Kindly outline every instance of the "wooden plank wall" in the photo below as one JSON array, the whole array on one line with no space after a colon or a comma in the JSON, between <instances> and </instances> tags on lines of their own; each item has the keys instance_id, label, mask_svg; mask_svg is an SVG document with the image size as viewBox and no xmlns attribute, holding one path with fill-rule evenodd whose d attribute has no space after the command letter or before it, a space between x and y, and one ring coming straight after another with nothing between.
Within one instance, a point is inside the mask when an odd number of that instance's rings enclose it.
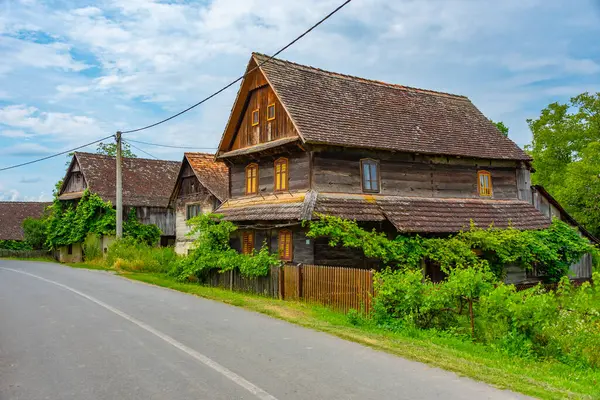
<instances>
[{"instance_id":1,"label":"wooden plank wall","mask_svg":"<svg viewBox=\"0 0 600 400\"><path fill-rule=\"evenodd\" d=\"M249 99L231 149L232 150L251 146L286 137L298 136L296 129L270 86L262 86L250 92ZM267 122L267 105L275 103L275 119ZM252 111L257 109L259 110L259 124L255 126L251 126Z\"/></svg>"},{"instance_id":2,"label":"wooden plank wall","mask_svg":"<svg viewBox=\"0 0 600 400\"><path fill-rule=\"evenodd\" d=\"M310 161L309 154L305 152L297 152L289 154L281 155L288 158L289 174L289 191L309 190L309 165ZM280 156L275 157L265 157L258 162L259 166L259 190L262 194L274 192L274 162ZM245 169L248 164L233 164L230 168L230 182L231 198L245 196Z\"/></svg>"},{"instance_id":3,"label":"wooden plank wall","mask_svg":"<svg viewBox=\"0 0 600 400\"><path fill-rule=\"evenodd\" d=\"M459 160L434 159L423 156L419 156L414 159L401 154L391 155L382 153L378 154L367 153L363 155L351 153L346 154L338 152L316 152L314 158L313 184L316 191L321 192L348 193L362 193L360 171L360 159L369 157L379 160L381 177L381 194L389 195L444 198L444 197L465 198L463 197L480 198L477 189L477 170L485 170L492 173L493 198L500 199L517 199L516 166L511 166L500 163L491 166L489 162L479 165L476 160L457 159Z\"/></svg>"}]
</instances>

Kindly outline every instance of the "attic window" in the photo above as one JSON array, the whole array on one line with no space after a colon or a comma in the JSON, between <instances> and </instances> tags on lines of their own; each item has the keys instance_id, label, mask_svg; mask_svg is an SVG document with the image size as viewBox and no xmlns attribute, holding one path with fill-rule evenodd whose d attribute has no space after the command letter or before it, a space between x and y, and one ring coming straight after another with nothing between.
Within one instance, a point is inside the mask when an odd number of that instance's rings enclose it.
<instances>
[{"instance_id":1,"label":"attic window","mask_svg":"<svg viewBox=\"0 0 600 400\"><path fill-rule=\"evenodd\" d=\"M492 181L490 172L481 170L483 171L478 171L478 187L479 195L488 197L492 196Z\"/></svg>"},{"instance_id":2,"label":"attic window","mask_svg":"<svg viewBox=\"0 0 600 400\"><path fill-rule=\"evenodd\" d=\"M253 126L257 126L259 123L259 111L260 110L256 109L252 111L252 116L251 125Z\"/></svg>"},{"instance_id":3,"label":"attic window","mask_svg":"<svg viewBox=\"0 0 600 400\"><path fill-rule=\"evenodd\" d=\"M267 121L275 120L275 103L268 105L267 112Z\"/></svg>"}]
</instances>

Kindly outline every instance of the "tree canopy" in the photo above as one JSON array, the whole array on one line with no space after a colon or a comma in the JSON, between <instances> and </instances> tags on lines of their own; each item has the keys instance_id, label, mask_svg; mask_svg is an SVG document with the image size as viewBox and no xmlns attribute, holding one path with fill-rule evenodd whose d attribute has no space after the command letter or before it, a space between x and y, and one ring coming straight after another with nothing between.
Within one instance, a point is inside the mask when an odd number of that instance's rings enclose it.
<instances>
[{"instance_id":1,"label":"tree canopy","mask_svg":"<svg viewBox=\"0 0 600 400\"><path fill-rule=\"evenodd\" d=\"M542 110L540 117L527 120L533 135L532 144L526 148L533 155L535 172L532 177L533 183L542 185L565 207L568 212L596 236L600 236L600 93L590 94L586 92L570 99L567 104L552 103Z\"/></svg>"},{"instance_id":2,"label":"tree canopy","mask_svg":"<svg viewBox=\"0 0 600 400\"><path fill-rule=\"evenodd\" d=\"M116 143L109 142L109 143L100 142L97 146L96 153L111 156L116 156ZM126 142L122 142L122 156L126 158L136 158L137 156L131 149L129 144Z\"/></svg>"},{"instance_id":3,"label":"tree canopy","mask_svg":"<svg viewBox=\"0 0 600 400\"><path fill-rule=\"evenodd\" d=\"M509 129L502 121L494 122L494 121L490 119L490 123L491 121L500 131L504 136L508 137Z\"/></svg>"}]
</instances>

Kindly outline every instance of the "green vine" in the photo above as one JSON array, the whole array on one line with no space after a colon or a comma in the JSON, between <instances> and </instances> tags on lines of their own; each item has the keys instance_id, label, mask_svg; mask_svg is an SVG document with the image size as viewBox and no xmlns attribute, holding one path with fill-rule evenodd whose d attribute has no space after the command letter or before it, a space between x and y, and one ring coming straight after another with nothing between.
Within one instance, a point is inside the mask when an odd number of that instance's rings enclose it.
<instances>
[{"instance_id":1,"label":"green vine","mask_svg":"<svg viewBox=\"0 0 600 400\"><path fill-rule=\"evenodd\" d=\"M187 257L183 258L170 273L180 280L188 280L192 277L196 279L203 279L208 271L215 270L222 272L238 269L243 276L250 277L266 276L271 267L280 265L281 263L276 254L270 254L266 242L258 252L255 251L251 254L241 254L229 246L230 235L238 229L232 222L222 220L222 215L210 214L204 214L188 220L188 224L193 228L188 235L196 238L192 249Z\"/></svg>"},{"instance_id":2,"label":"green vine","mask_svg":"<svg viewBox=\"0 0 600 400\"><path fill-rule=\"evenodd\" d=\"M327 237L331 246L342 245L349 248L361 249L366 257L380 259L383 265L404 269L413 269L420 268L422 260L428 260L437 263L447 275L455 268L474 267L488 267L498 278L502 277L506 266L513 264L528 270L535 269L543 275L548 282L557 282L569 272L569 266L577 261L587 252L598 256L598 249L567 224L555 219L549 228L535 231L521 231L513 228L501 229L492 227L484 229L471 226L470 230L442 238L425 238L418 235L399 235L392 239L374 229L370 231L363 229L355 222L331 216L320 215L318 220L309 222L310 229L307 235L312 238Z\"/></svg>"}]
</instances>

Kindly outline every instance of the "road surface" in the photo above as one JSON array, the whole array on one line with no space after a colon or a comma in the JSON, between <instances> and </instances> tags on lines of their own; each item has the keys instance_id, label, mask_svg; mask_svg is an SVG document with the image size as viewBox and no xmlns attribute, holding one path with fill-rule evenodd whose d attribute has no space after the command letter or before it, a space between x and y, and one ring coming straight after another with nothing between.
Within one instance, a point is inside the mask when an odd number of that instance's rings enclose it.
<instances>
[{"instance_id":1,"label":"road surface","mask_svg":"<svg viewBox=\"0 0 600 400\"><path fill-rule=\"evenodd\" d=\"M246 399L510 399L523 397L451 373L370 349L360 345L228 305L125 279L106 272L75 269L51 263L0 260L0 400L27 400L50 399L62 400L115 399L131 400Z\"/></svg>"}]
</instances>

